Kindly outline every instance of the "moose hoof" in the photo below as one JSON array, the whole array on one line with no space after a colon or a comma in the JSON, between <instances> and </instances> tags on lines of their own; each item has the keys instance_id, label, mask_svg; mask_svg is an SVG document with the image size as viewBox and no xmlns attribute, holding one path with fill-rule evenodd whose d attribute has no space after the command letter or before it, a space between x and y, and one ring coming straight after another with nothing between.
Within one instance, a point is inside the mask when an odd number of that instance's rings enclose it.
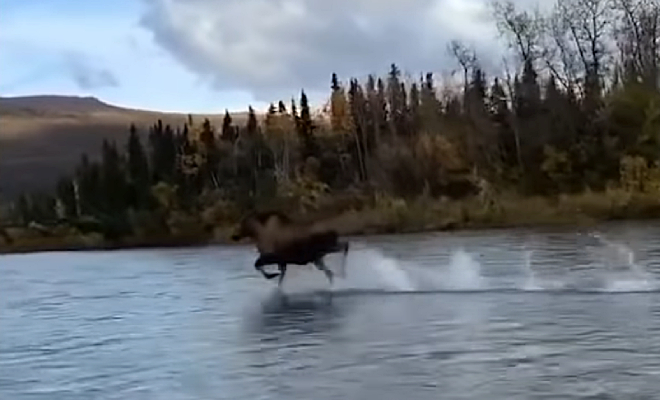
<instances>
[{"instance_id":1,"label":"moose hoof","mask_svg":"<svg viewBox=\"0 0 660 400\"><path fill-rule=\"evenodd\" d=\"M281 274L277 273L265 273L264 276L268 279L270 280L275 278L279 276Z\"/></svg>"}]
</instances>

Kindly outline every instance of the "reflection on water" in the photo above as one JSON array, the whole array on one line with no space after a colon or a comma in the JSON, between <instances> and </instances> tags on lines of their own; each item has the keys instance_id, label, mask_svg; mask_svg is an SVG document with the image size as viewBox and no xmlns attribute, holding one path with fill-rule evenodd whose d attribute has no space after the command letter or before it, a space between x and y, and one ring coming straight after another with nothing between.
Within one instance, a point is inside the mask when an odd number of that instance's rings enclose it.
<instances>
[{"instance_id":1,"label":"reflection on water","mask_svg":"<svg viewBox=\"0 0 660 400\"><path fill-rule=\"evenodd\" d=\"M571 232L535 230L509 230L356 238L348 259L348 277L330 288L324 276L313 268L291 267L282 291L253 271L254 249L248 246L15 255L0 257L0 393L1 399L377 399L406 399L655 398L660 388L655 378L660 367L660 286L658 282L660 230L650 223L613 224L596 231ZM330 266L341 260L330 256Z\"/></svg>"},{"instance_id":2,"label":"reflection on water","mask_svg":"<svg viewBox=\"0 0 660 400\"><path fill-rule=\"evenodd\" d=\"M341 326L341 320L351 309L351 299L333 299L332 292L286 294L274 288L270 295L261 301L257 312L251 312L246 315L246 320L249 331L266 336L293 335L312 335L331 331Z\"/></svg>"}]
</instances>

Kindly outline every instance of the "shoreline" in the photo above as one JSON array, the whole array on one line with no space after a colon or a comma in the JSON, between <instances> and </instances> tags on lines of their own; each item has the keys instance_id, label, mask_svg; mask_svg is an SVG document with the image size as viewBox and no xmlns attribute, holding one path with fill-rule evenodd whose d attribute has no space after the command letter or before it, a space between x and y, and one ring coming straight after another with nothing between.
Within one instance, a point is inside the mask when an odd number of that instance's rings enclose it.
<instances>
[{"instance_id":1,"label":"shoreline","mask_svg":"<svg viewBox=\"0 0 660 400\"><path fill-rule=\"evenodd\" d=\"M464 224L458 223L431 223L424 227L407 226L395 231L386 223L360 227L363 229L342 229L341 236L352 238L387 236L398 235L414 235L438 233L464 233L484 231L498 231L512 229L543 229L578 230L599 225L606 225L612 223L636 222L645 221L660 223L660 215L652 216L619 216L600 219L591 218L576 214L574 220L558 219L551 219L544 221L476 221ZM89 252L102 251L115 251L139 249L199 248L211 246L233 246L250 245L250 241L233 242L228 235L226 237L194 238L169 237L161 239L147 239L129 238L120 243L103 242L89 243L84 243L81 237L77 241L70 238L53 236L44 241L43 238L32 238L35 240L26 240L18 239L21 243L10 245L0 244L0 255L13 255L37 253L85 251ZM219 227L220 231L227 227Z\"/></svg>"}]
</instances>

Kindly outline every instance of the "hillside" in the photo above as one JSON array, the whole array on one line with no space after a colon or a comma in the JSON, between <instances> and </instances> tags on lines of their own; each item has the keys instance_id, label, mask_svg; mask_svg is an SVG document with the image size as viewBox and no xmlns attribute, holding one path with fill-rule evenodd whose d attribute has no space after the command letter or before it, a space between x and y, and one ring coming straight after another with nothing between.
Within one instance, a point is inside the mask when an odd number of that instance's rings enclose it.
<instances>
[{"instance_id":1,"label":"hillside","mask_svg":"<svg viewBox=\"0 0 660 400\"><path fill-rule=\"evenodd\" d=\"M187 120L187 114L179 113L165 113L150 111L128 109L108 104L92 97L44 95L42 96L8 97L0 97L0 193L6 197L13 197L22 191L49 188L59 176L70 171L80 159L80 155L84 152L94 157L98 154L103 139L107 138L123 145L127 137L129 124L134 123L145 141L148 131L148 127L160 119L166 124L180 126ZM216 114L192 114L194 119L208 118L216 127L221 125L224 113ZM244 124L248 112L232 113L233 120L239 124Z\"/></svg>"}]
</instances>

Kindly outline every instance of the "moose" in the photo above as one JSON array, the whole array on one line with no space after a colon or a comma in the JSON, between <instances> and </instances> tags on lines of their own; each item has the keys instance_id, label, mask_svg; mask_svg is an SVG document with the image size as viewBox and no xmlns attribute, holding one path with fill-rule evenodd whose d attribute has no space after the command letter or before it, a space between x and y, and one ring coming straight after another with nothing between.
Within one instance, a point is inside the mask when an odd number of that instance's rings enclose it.
<instances>
[{"instance_id":1,"label":"moose","mask_svg":"<svg viewBox=\"0 0 660 400\"><path fill-rule=\"evenodd\" d=\"M268 280L279 277L278 286L281 286L289 264L302 266L311 263L318 269L323 272L332 285L334 274L332 270L328 269L323 260L324 256L330 253L344 252L341 273L345 276L345 264L349 246L349 242L339 240L339 236L336 230L312 225L297 223L280 211L264 211L262 212L251 212L242 219L237 229L231 237L233 241L239 241L246 237L251 238L256 244L257 249L260 255L253 266ZM267 265L277 265L280 273L269 273L262 268Z\"/></svg>"}]
</instances>

